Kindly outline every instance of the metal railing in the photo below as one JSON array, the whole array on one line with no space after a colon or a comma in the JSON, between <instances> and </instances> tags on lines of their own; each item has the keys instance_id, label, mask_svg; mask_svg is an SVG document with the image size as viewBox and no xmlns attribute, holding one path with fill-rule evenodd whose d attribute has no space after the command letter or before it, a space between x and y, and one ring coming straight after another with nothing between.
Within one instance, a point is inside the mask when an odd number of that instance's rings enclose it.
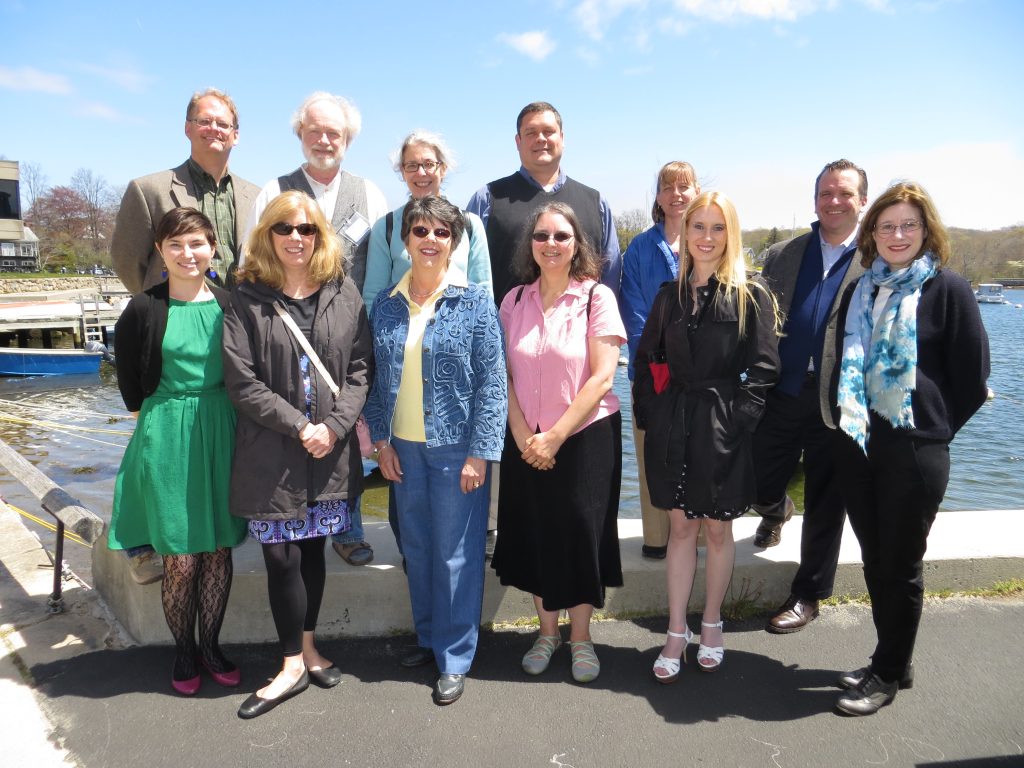
<instances>
[{"instance_id":1,"label":"metal railing","mask_svg":"<svg viewBox=\"0 0 1024 768\"><path fill-rule=\"evenodd\" d=\"M38 499L43 509L56 520L56 541L55 546L53 590L46 603L51 614L63 612L62 582L63 576L63 553L65 530L70 530L90 545L102 535L104 525L103 521L18 453L4 441L0 439L0 463L9 473Z\"/></svg>"}]
</instances>

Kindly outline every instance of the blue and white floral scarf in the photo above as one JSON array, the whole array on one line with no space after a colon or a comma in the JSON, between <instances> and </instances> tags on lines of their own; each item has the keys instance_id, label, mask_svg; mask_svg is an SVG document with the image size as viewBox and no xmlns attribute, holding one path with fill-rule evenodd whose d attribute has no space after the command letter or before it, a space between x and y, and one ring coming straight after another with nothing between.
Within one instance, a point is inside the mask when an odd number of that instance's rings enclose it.
<instances>
[{"instance_id":1,"label":"blue and white floral scarf","mask_svg":"<svg viewBox=\"0 0 1024 768\"><path fill-rule=\"evenodd\" d=\"M922 286L938 272L933 256L926 252L907 267L893 272L881 257L876 258L870 270L860 278L848 309L838 387L838 403L841 411L840 426L866 453L869 424L869 408L897 427L914 427L911 396L916 384L917 350L917 309ZM875 286L892 290L876 324L873 319Z\"/></svg>"}]
</instances>

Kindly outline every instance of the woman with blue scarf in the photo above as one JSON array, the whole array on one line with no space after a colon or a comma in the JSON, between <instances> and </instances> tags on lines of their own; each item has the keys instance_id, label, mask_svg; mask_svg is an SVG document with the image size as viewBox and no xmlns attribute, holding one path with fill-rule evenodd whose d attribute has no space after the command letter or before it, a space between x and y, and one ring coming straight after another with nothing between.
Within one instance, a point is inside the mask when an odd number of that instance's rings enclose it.
<instances>
[{"instance_id":1,"label":"woman with blue scarf","mask_svg":"<svg viewBox=\"0 0 1024 768\"><path fill-rule=\"evenodd\" d=\"M898 690L913 685L912 654L922 610L924 557L929 533L950 476L949 442L986 400L990 367L988 341L974 295L965 279L944 268L951 251L947 233L927 192L913 181L894 184L873 203L862 223L858 244L865 275L844 294L838 324L846 329L837 354L837 466L850 521L861 547L865 576L878 640L869 666L839 676L839 686L848 690L837 699L836 710L849 715L867 715L892 702Z\"/></svg>"}]
</instances>

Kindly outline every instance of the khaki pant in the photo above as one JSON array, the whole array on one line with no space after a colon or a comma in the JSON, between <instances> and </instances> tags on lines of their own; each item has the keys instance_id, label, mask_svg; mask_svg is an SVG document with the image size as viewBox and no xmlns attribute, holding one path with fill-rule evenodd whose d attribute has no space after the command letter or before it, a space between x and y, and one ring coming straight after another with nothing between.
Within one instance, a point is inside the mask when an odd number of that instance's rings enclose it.
<instances>
[{"instance_id":1,"label":"khaki pant","mask_svg":"<svg viewBox=\"0 0 1024 768\"><path fill-rule=\"evenodd\" d=\"M640 502L642 519L643 545L654 547L663 547L667 545L670 527L669 517L667 511L654 506L651 501L645 471L643 444L645 431L637 428L634 416L632 423L632 429L634 448L638 470L638 483L640 494Z\"/></svg>"}]
</instances>

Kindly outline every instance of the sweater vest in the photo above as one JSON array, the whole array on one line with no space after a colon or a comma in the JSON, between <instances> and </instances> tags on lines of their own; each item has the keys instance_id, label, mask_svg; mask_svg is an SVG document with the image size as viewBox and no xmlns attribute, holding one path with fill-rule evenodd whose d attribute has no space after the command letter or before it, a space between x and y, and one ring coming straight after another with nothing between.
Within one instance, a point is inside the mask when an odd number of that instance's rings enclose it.
<instances>
[{"instance_id":1,"label":"sweater vest","mask_svg":"<svg viewBox=\"0 0 1024 768\"><path fill-rule=\"evenodd\" d=\"M799 394L806 378L810 360L814 360L814 371L820 374L822 347L828 319L856 247L852 245L824 276L822 272L822 256L820 239L814 233L809 240L802 260L779 348L781 375L776 387L781 392L794 396Z\"/></svg>"},{"instance_id":2,"label":"sweater vest","mask_svg":"<svg viewBox=\"0 0 1024 768\"><path fill-rule=\"evenodd\" d=\"M330 222L338 236L342 251L346 276L352 280L361 293L365 276L369 237L369 231L358 245L354 245L340 233L344 225L355 211L361 214L371 227L373 223L369 218L365 183L363 179L341 170L336 206ZM278 181L281 192L292 190L300 190L315 199L315 195L302 169L300 168L290 174L279 177Z\"/></svg>"},{"instance_id":3,"label":"sweater vest","mask_svg":"<svg viewBox=\"0 0 1024 768\"><path fill-rule=\"evenodd\" d=\"M570 178L556 191L548 192L538 187L518 172L490 183L491 204L486 225L486 232L490 257L495 302L500 307L503 298L513 288L523 282L512 273L512 262L519 239L528 235L523 230L535 209L549 202L561 202L570 206L578 217L582 231L589 239L596 252L600 255L603 233L599 192Z\"/></svg>"}]
</instances>

